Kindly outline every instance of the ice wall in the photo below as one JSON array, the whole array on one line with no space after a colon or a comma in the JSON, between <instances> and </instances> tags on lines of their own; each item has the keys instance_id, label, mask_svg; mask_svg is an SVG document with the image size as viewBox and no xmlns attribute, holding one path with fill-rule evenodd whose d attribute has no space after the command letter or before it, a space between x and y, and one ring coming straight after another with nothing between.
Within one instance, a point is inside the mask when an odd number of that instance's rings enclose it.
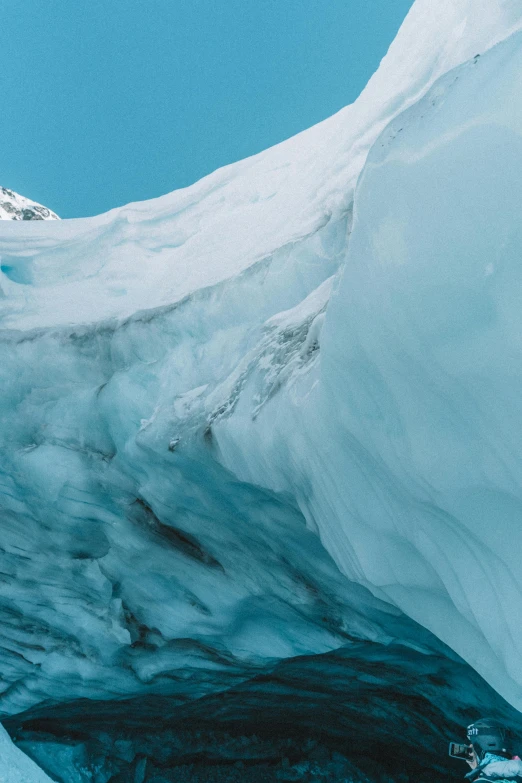
<instances>
[{"instance_id":1,"label":"ice wall","mask_svg":"<svg viewBox=\"0 0 522 783\"><path fill-rule=\"evenodd\" d=\"M218 439L226 464L243 465L242 476L264 476L264 483L290 491L291 486L307 487L299 503L346 575L365 584L437 634L487 678L512 704L522 705L520 662L522 632L517 619L522 613L520 439L521 404L520 291L522 278L519 255L522 239L518 212L521 201L522 141L522 36L518 34L442 77L423 99L393 121L372 148L356 193L354 225L342 278L327 308L320 343L320 362L309 378L298 377L251 425L245 402L240 416L220 424ZM248 446L253 426L255 450Z\"/></svg>"},{"instance_id":2,"label":"ice wall","mask_svg":"<svg viewBox=\"0 0 522 783\"><path fill-rule=\"evenodd\" d=\"M182 699L225 688L262 670L268 662L293 655L325 652L348 642L351 637L391 639L395 615L356 586L346 584L314 536L307 531L295 501L240 482L213 459L212 436L204 405L216 373L228 375L247 348L252 327L251 303L261 285L267 293L264 317L298 300L319 282L327 264L319 237L308 242L309 269L296 271L292 250L232 285L190 299L182 306L151 316L141 316L117 327L4 334L1 349L1 419L2 555L0 669L2 673L1 710L15 713L41 702L85 697L111 699L143 692L169 693ZM327 229L330 250L345 234ZM398 617L397 633L402 637L410 633Z\"/></svg>"},{"instance_id":3,"label":"ice wall","mask_svg":"<svg viewBox=\"0 0 522 783\"><path fill-rule=\"evenodd\" d=\"M522 1L430 3L418 0L380 68L357 103L293 140L214 174L189 189L87 220L0 225L0 379L2 546L1 707L6 713L78 697L113 699L149 692L194 699L248 679L281 658L329 651L362 639L386 644L395 639L429 653L443 648L401 614L401 610L445 640L514 704L521 705L519 609L518 358L517 260L520 153L520 32L488 52L484 51L521 25ZM318 542L317 534L346 577L346 581Z\"/></svg>"}]
</instances>

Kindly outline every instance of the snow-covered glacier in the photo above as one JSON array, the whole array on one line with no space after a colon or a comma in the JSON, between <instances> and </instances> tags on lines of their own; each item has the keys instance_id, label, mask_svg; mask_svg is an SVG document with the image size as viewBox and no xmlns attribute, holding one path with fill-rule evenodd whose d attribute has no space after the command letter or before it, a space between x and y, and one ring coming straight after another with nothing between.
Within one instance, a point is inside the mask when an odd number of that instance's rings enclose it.
<instances>
[{"instance_id":1,"label":"snow-covered glacier","mask_svg":"<svg viewBox=\"0 0 522 783\"><path fill-rule=\"evenodd\" d=\"M223 731L322 733L349 746L345 779L379 779L361 761L378 745L392 772L405 767L420 781L423 754L432 753L426 780L446 779L452 772L439 757L447 732L484 710L517 720L522 701L522 576L521 487L520 225L522 153L522 0L417 0L383 62L357 102L318 126L255 157L217 171L191 188L84 220L0 224L0 498L2 513L0 548L0 708L16 740L56 779L71 780L81 767L105 783L127 766L135 781L152 780L174 755L216 754L213 743L244 763L231 736L178 738L191 727L221 726ZM82 749L48 742L81 737Z\"/></svg>"}]
</instances>

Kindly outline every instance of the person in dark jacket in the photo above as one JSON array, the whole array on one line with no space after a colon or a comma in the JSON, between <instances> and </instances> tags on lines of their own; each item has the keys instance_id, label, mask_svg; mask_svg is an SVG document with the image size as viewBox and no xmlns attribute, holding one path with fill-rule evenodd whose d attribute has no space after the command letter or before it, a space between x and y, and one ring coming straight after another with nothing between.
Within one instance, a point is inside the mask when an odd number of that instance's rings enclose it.
<instances>
[{"instance_id":1,"label":"person in dark jacket","mask_svg":"<svg viewBox=\"0 0 522 783\"><path fill-rule=\"evenodd\" d=\"M473 783L485 783L490 780L499 783L522 783L522 760L517 756L512 755L513 749L511 732L495 720L483 718L467 727L467 736L470 743L471 753L471 759L467 762L472 769L465 777Z\"/></svg>"}]
</instances>

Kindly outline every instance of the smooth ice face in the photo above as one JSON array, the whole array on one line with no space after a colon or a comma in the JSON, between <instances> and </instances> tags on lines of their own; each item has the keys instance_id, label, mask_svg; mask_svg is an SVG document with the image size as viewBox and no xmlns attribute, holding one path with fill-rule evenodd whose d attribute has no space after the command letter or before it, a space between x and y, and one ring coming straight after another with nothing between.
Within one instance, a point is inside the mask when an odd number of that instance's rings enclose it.
<instances>
[{"instance_id":1,"label":"smooth ice face","mask_svg":"<svg viewBox=\"0 0 522 783\"><path fill-rule=\"evenodd\" d=\"M357 103L312 130L247 161L225 168L184 191L88 220L1 225L0 485L2 494L0 704L5 714L82 697L110 700L152 693L194 699L249 680L285 658L323 653L367 641L385 646L394 639L424 655L453 656L399 610L435 632L516 705L522 704L519 658L522 642L516 619L520 613L519 365L518 174L522 169L520 134L520 32L478 58L473 56L521 25L522 2L450 2L442 6L418 0L381 67ZM368 160L354 197L354 187L370 149Z\"/></svg>"},{"instance_id":2,"label":"smooth ice face","mask_svg":"<svg viewBox=\"0 0 522 783\"><path fill-rule=\"evenodd\" d=\"M251 429L245 400L243 420L222 421L217 438L226 463L281 490L307 486L299 502L344 573L366 585L430 629L466 659L513 704L522 705L521 649L522 632L517 619L522 612L520 443L521 399L520 305L522 278L519 254L522 241L519 207L522 200L522 36L518 33L494 49L445 75L421 101L394 120L372 148L356 193L353 231L341 280L326 310L320 341L320 364L309 379L298 376L254 423L256 450L249 447ZM277 428L267 424L277 416Z\"/></svg>"},{"instance_id":3,"label":"smooth ice face","mask_svg":"<svg viewBox=\"0 0 522 783\"><path fill-rule=\"evenodd\" d=\"M352 212L354 188L371 146L392 118L420 98L440 75L493 45L522 24L522 0L417 0L377 71L357 101L324 122L260 154L219 170L190 187L150 201L128 205L94 218L24 226L22 242L19 225L0 225L0 294L4 299L0 315L0 327L23 329L96 322L112 318L126 318L146 309L172 305L197 291L223 282L258 264L264 264L283 249L289 249L330 222L336 223Z\"/></svg>"},{"instance_id":4,"label":"smooth ice face","mask_svg":"<svg viewBox=\"0 0 522 783\"><path fill-rule=\"evenodd\" d=\"M522 613L522 558L520 457L522 356L520 347L522 270L519 262L522 237L519 208L522 198L522 36L518 35L444 77L421 102L392 123L371 152L357 195L357 218L343 279L327 313L323 344L324 389L340 409L351 435L364 446L366 470L373 465L372 502L364 503L366 481L360 467L350 471L352 488L344 494L343 540L369 582L446 641L519 707L522 702L520 659L522 630L516 618ZM408 564L406 581L397 570L401 561ZM337 558L351 572L345 553ZM353 536L351 519L361 532Z\"/></svg>"}]
</instances>

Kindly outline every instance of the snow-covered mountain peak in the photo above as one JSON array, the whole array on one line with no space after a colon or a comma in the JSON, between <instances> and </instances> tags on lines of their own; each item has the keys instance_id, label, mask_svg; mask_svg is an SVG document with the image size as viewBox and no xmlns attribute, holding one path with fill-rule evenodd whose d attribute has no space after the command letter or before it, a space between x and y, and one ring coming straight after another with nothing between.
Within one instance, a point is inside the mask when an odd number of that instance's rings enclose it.
<instances>
[{"instance_id":1,"label":"snow-covered mountain peak","mask_svg":"<svg viewBox=\"0 0 522 783\"><path fill-rule=\"evenodd\" d=\"M59 220L59 216L48 208L21 195L7 188L0 186L0 220L36 221L47 220Z\"/></svg>"}]
</instances>

